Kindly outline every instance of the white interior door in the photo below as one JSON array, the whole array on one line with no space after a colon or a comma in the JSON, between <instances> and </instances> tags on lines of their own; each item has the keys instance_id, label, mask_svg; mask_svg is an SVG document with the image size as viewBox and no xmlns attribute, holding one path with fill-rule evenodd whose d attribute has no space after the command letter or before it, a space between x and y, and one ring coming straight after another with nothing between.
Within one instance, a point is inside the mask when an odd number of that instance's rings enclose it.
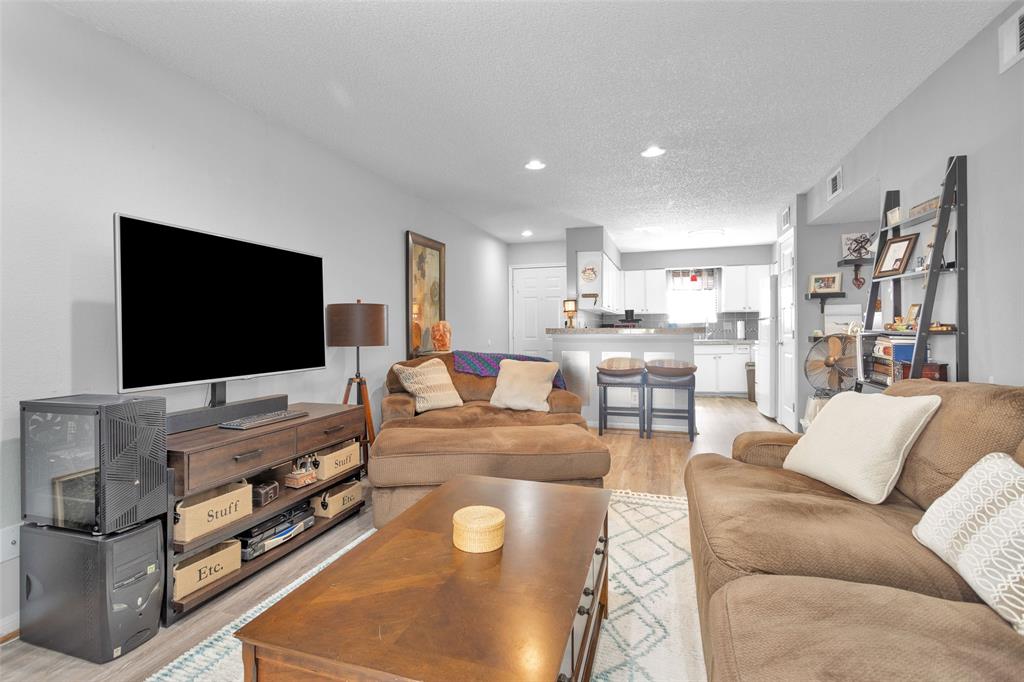
<instances>
[{"instance_id":1,"label":"white interior door","mask_svg":"<svg viewBox=\"0 0 1024 682\"><path fill-rule=\"evenodd\" d=\"M779 308L778 327L779 364L778 369L778 414L777 421L795 433L798 429L798 422L796 402L797 376L797 368L795 326L795 259L793 239L791 233L779 242L779 271L778 285L779 289L778 304Z\"/></svg>"},{"instance_id":2,"label":"white interior door","mask_svg":"<svg viewBox=\"0 0 1024 682\"><path fill-rule=\"evenodd\" d=\"M551 267L521 268L513 269L513 346L512 353L544 357L552 360L552 340L544 329L562 326L562 305L566 289L566 267Z\"/></svg>"}]
</instances>

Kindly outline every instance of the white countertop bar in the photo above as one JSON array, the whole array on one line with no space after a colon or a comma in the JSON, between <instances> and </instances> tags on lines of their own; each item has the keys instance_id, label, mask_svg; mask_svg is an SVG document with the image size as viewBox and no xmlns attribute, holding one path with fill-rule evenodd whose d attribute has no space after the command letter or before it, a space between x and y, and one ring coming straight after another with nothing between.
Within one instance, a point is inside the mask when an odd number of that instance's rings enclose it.
<instances>
[{"instance_id":1,"label":"white countertop bar","mask_svg":"<svg viewBox=\"0 0 1024 682\"><path fill-rule=\"evenodd\" d=\"M659 328L570 328L562 327L545 329L546 333L555 336L585 336L590 335L643 337L648 336L692 336L705 333L705 327L691 326L693 327Z\"/></svg>"}]
</instances>

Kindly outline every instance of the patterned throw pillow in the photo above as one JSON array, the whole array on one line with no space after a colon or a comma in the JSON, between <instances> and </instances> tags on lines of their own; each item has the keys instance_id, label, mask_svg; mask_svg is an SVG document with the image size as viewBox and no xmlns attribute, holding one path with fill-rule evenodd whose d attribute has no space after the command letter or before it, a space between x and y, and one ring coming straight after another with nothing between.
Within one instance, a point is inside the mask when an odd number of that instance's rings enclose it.
<instances>
[{"instance_id":1,"label":"patterned throw pillow","mask_svg":"<svg viewBox=\"0 0 1024 682\"><path fill-rule=\"evenodd\" d=\"M416 412L421 413L437 409L462 406L463 402L453 383L446 366L442 360L435 358L414 367L395 364L392 368L406 391L415 396Z\"/></svg>"},{"instance_id":2,"label":"patterned throw pillow","mask_svg":"<svg viewBox=\"0 0 1024 682\"><path fill-rule=\"evenodd\" d=\"M914 536L957 571L982 599L1002 617L1011 623L1018 633L1024 635L1024 468L1005 453L993 453L984 457L968 470L954 486L931 505L913 530Z\"/></svg>"}]
</instances>

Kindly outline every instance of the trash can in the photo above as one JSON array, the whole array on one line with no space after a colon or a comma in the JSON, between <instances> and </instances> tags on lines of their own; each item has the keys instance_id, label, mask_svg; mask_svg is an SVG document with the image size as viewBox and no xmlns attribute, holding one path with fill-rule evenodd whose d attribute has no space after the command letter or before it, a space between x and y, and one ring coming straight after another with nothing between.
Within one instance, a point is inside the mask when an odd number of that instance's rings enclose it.
<instances>
[{"instance_id":1,"label":"trash can","mask_svg":"<svg viewBox=\"0 0 1024 682\"><path fill-rule=\"evenodd\" d=\"M755 383L755 362L748 362L745 364L747 377L747 396L749 402L756 402Z\"/></svg>"}]
</instances>

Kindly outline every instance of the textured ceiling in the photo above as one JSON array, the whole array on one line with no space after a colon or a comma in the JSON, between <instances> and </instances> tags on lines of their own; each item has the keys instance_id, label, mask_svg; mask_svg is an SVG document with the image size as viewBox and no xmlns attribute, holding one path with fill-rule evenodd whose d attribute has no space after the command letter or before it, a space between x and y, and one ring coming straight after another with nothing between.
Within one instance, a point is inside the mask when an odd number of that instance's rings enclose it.
<instances>
[{"instance_id":1,"label":"textured ceiling","mask_svg":"<svg viewBox=\"0 0 1024 682\"><path fill-rule=\"evenodd\" d=\"M532 229L535 240L560 239L566 227L604 224L624 251L762 243L774 240L776 211L790 195L806 190L886 114L1008 4L1003 2L794 2L558 3L118 2L60 3L67 11L225 94L510 242L520 241L521 230ZM638 153L653 142L669 150L661 158L643 159ZM548 169L536 173L522 169L530 158L544 159Z\"/></svg>"}]
</instances>

